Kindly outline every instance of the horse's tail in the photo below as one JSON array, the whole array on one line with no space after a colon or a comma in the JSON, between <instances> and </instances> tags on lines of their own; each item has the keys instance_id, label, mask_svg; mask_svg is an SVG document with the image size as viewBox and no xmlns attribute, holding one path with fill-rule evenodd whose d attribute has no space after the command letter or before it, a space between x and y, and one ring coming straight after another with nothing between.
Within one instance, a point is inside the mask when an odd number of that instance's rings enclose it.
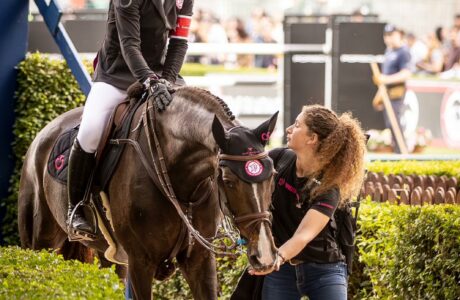
<instances>
[{"instance_id":1,"label":"horse's tail","mask_svg":"<svg viewBox=\"0 0 460 300\"><path fill-rule=\"evenodd\" d=\"M94 251L88 247L85 246L79 242L71 242L66 239L64 243L61 248L57 251L58 254L62 254L64 258L64 259L68 260L69 259L74 259L87 263L92 263L94 260Z\"/></svg>"}]
</instances>

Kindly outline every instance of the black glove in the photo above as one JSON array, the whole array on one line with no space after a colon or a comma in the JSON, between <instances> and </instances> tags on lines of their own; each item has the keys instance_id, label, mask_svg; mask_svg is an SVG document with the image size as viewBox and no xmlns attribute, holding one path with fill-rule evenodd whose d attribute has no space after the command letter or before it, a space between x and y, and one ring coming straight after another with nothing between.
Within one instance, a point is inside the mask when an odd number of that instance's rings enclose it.
<instances>
[{"instance_id":1,"label":"black glove","mask_svg":"<svg viewBox=\"0 0 460 300\"><path fill-rule=\"evenodd\" d=\"M143 85L148 89L149 97L153 97L154 102L155 100L156 106L158 111L162 111L166 109L166 106L168 106L172 100L172 95L175 91L172 85L167 80L163 79L159 79L152 77L147 80Z\"/></svg>"}]
</instances>

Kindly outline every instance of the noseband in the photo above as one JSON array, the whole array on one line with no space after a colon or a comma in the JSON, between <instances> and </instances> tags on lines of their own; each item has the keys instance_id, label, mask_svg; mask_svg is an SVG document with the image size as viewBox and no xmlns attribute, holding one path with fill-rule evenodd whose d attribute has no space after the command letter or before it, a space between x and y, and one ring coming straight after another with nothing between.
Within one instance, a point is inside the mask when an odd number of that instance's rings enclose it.
<instances>
[{"instance_id":1,"label":"noseband","mask_svg":"<svg viewBox=\"0 0 460 300\"><path fill-rule=\"evenodd\" d=\"M271 219L270 221L271 213L268 211L262 211L264 212L251 213L239 216L230 216L238 226L242 225L248 229L255 224L257 224L260 222L268 222L271 227ZM218 156L219 160L242 161L248 161L261 159L269 157L266 151L261 153L253 155L244 156L238 155L232 155L224 154L220 153ZM218 198L221 199L221 197Z\"/></svg>"}]
</instances>

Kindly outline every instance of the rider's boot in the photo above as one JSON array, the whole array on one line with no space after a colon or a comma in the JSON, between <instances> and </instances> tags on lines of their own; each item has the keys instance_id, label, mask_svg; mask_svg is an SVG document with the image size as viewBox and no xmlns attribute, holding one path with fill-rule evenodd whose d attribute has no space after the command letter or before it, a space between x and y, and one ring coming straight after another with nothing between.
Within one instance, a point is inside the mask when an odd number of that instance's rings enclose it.
<instances>
[{"instance_id":1,"label":"rider's boot","mask_svg":"<svg viewBox=\"0 0 460 300\"><path fill-rule=\"evenodd\" d=\"M95 236L94 233L95 231L85 218L83 210L83 206L79 205L75 211L75 208L80 201L84 198L88 183L94 168L95 162L95 157L94 153L86 153L81 147L77 139L75 139L70 153L68 167L68 182L67 182L69 205L67 223L68 221L68 228L69 240L94 240Z\"/></svg>"}]
</instances>

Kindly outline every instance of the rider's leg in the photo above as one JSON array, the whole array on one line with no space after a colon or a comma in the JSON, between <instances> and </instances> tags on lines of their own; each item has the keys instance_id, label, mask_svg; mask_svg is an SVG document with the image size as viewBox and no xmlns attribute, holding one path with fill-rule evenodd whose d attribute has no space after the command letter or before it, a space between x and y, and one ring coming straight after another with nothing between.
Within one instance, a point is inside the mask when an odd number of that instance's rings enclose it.
<instances>
[{"instance_id":1,"label":"rider's leg","mask_svg":"<svg viewBox=\"0 0 460 300\"><path fill-rule=\"evenodd\" d=\"M69 222L71 214L75 207L84 197L88 182L95 164L95 153L98 146L107 122L116 105L123 101L126 96L126 92L103 82L96 82L93 85L86 101L79 132L70 152L68 167L68 185L69 213ZM89 239L94 230L84 217L82 209L78 208L74 213L71 224L69 224L69 231L75 239L82 238Z\"/></svg>"}]
</instances>

